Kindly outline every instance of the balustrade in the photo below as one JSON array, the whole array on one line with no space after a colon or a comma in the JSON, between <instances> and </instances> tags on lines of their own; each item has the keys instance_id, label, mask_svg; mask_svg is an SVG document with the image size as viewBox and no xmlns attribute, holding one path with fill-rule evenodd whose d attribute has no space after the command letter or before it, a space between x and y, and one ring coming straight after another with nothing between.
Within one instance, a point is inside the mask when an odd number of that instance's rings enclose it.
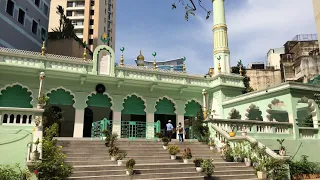
<instances>
[{"instance_id":1,"label":"balustrade","mask_svg":"<svg viewBox=\"0 0 320 180\"><path fill-rule=\"evenodd\" d=\"M32 121L35 115L43 112L43 110L27 108L12 108L0 107L0 125L30 125L33 123Z\"/></svg>"}]
</instances>

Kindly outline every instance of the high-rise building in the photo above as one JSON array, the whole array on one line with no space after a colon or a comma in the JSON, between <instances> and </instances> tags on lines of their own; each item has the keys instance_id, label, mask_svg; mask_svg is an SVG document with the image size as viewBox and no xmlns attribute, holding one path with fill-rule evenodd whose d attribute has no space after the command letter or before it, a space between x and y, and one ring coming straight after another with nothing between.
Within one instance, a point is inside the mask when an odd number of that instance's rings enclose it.
<instances>
[{"instance_id":1,"label":"high-rise building","mask_svg":"<svg viewBox=\"0 0 320 180\"><path fill-rule=\"evenodd\" d=\"M60 5L63 7L65 15L71 20L74 26L75 33L81 40L86 42L91 50L93 51L95 47L101 44L100 38L105 32L110 39L108 45L113 49L115 49L115 30L116 8L116 0L51 0L51 7L49 23L49 32L52 32L55 28L59 27L59 15L56 11L56 7Z\"/></svg>"},{"instance_id":2,"label":"high-rise building","mask_svg":"<svg viewBox=\"0 0 320 180\"><path fill-rule=\"evenodd\" d=\"M34 51L41 51L42 42L47 33L48 25L49 14L50 0L0 0L0 46L3 47L18 49Z\"/></svg>"},{"instance_id":3,"label":"high-rise building","mask_svg":"<svg viewBox=\"0 0 320 180\"><path fill-rule=\"evenodd\" d=\"M313 0L313 4L314 12L316 27L317 28L318 40L320 40L320 0ZM319 49L320 47L320 42L319 44Z\"/></svg>"},{"instance_id":4,"label":"high-rise building","mask_svg":"<svg viewBox=\"0 0 320 180\"><path fill-rule=\"evenodd\" d=\"M280 59L280 54L283 54L284 52L284 48L282 47L280 48L278 48L270 49L267 54L267 65L265 66L273 67L275 69L280 69L280 63L281 57Z\"/></svg>"}]
</instances>

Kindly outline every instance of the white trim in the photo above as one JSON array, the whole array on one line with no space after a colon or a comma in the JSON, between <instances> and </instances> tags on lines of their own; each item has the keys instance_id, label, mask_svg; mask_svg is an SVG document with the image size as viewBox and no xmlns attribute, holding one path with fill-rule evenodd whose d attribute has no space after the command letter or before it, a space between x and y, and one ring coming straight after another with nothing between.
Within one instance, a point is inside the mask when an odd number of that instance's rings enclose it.
<instances>
[{"instance_id":1,"label":"white trim","mask_svg":"<svg viewBox=\"0 0 320 180\"><path fill-rule=\"evenodd\" d=\"M42 44L39 42L41 41L39 41L33 37L27 32L16 24L11 20L6 17L1 13L0 14L0 18L1 18L5 21L10 25L12 26L22 34L32 41L40 47L42 47ZM32 31L31 33L33 34Z\"/></svg>"},{"instance_id":2,"label":"white trim","mask_svg":"<svg viewBox=\"0 0 320 180\"><path fill-rule=\"evenodd\" d=\"M144 97L137 94L138 93L133 92L133 93L127 95L123 98L122 105L123 110L122 108L123 111L124 107L125 106L123 106L125 102L125 100L126 100L132 96L134 95L141 99L144 103L145 107L144 112L148 113L147 112L147 103L146 99L142 98Z\"/></svg>"},{"instance_id":3,"label":"white trim","mask_svg":"<svg viewBox=\"0 0 320 180\"><path fill-rule=\"evenodd\" d=\"M113 110L113 108L112 108L114 104L113 102L113 98L111 97L109 93L105 92L102 94L106 96L110 99L111 106L110 109ZM89 94L88 95L85 102L86 106L87 107L88 107L87 103L89 99L89 97L91 97L96 94L98 93L95 91L93 91Z\"/></svg>"},{"instance_id":4,"label":"white trim","mask_svg":"<svg viewBox=\"0 0 320 180\"><path fill-rule=\"evenodd\" d=\"M0 39L0 44L4 45L6 48L16 49L16 48L7 42L2 39Z\"/></svg>"},{"instance_id":5,"label":"white trim","mask_svg":"<svg viewBox=\"0 0 320 180\"><path fill-rule=\"evenodd\" d=\"M62 86L60 86L56 88L52 88L44 94L47 96L49 95L47 94L52 94L54 90L55 91L56 91L60 89L64 90L66 92L70 93L71 96L73 96L73 100L74 102L72 106L75 108L76 101L76 97L74 93L70 90Z\"/></svg>"}]
</instances>

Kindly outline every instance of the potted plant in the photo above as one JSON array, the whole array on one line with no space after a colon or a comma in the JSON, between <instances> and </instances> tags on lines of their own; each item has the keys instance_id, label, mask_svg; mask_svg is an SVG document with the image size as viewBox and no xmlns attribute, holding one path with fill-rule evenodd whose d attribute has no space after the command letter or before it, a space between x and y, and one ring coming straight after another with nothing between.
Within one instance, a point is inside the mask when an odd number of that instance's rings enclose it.
<instances>
[{"instance_id":1,"label":"potted plant","mask_svg":"<svg viewBox=\"0 0 320 180\"><path fill-rule=\"evenodd\" d=\"M118 155L117 156L116 158L118 166L121 166L123 163L123 159L128 155L126 153L122 153Z\"/></svg>"},{"instance_id":2,"label":"potted plant","mask_svg":"<svg viewBox=\"0 0 320 180\"><path fill-rule=\"evenodd\" d=\"M162 133L159 133L159 132L154 135L157 137L157 141L160 142L163 137Z\"/></svg>"},{"instance_id":3,"label":"potted plant","mask_svg":"<svg viewBox=\"0 0 320 180\"><path fill-rule=\"evenodd\" d=\"M175 145L171 145L168 147L168 151L171 156L172 161L173 160L176 159L176 153L177 155L180 151L180 150L179 146Z\"/></svg>"},{"instance_id":4,"label":"potted plant","mask_svg":"<svg viewBox=\"0 0 320 180\"><path fill-rule=\"evenodd\" d=\"M37 128L39 128L39 126L41 122L41 117L39 116L35 116L34 121Z\"/></svg>"},{"instance_id":5,"label":"potted plant","mask_svg":"<svg viewBox=\"0 0 320 180\"><path fill-rule=\"evenodd\" d=\"M248 150L245 154L245 159L244 157L245 164L247 167L251 166L252 162L251 160L252 154L251 150Z\"/></svg>"},{"instance_id":6,"label":"potted plant","mask_svg":"<svg viewBox=\"0 0 320 180\"><path fill-rule=\"evenodd\" d=\"M163 145L163 149L167 149L168 147L169 142L169 138L167 137L163 137L162 139Z\"/></svg>"},{"instance_id":7,"label":"potted plant","mask_svg":"<svg viewBox=\"0 0 320 180\"><path fill-rule=\"evenodd\" d=\"M134 159L129 159L126 163L126 174L128 175L132 175L133 174L133 170L136 163Z\"/></svg>"},{"instance_id":8,"label":"potted plant","mask_svg":"<svg viewBox=\"0 0 320 180\"><path fill-rule=\"evenodd\" d=\"M102 132L105 136L105 146L108 147L110 143L111 138L111 134L109 130L106 129Z\"/></svg>"},{"instance_id":9,"label":"potted plant","mask_svg":"<svg viewBox=\"0 0 320 180\"><path fill-rule=\"evenodd\" d=\"M231 132L228 132L229 136L231 137L235 137L236 135L235 128L236 126L235 125L231 125Z\"/></svg>"},{"instance_id":10,"label":"potted plant","mask_svg":"<svg viewBox=\"0 0 320 180\"><path fill-rule=\"evenodd\" d=\"M38 101L37 108L41 109L45 106L47 101L48 101L49 98L43 94L41 94L41 95L38 99Z\"/></svg>"},{"instance_id":11,"label":"potted plant","mask_svg":"<svg viewBox=\"0 0 320 180\"><path fill-rule=\"evenodd\" d=\"M110 147L108 151L111 158L111 161L115 161L116 159L116 157L119 151L119 148L115 146L111 146L113 147Z\"/></svg>"},{"instance_id":12,"label":"potted plant","mask_svg":"<svg viewBox=\"0 0 320 180\"><path fill-rule=\"evenodd\" d=\"M208 159L205 160L204 159L201 166L206 175L206 178L204 179L211 179L211 177L214 172L214 166L212 160Z\"/></svg>"},{"instance_id":13,"label":"potted plant","mask_svg":"<svg viewBox=\"0 0 320 180\"><path fill-rule=\"evenodd\" d=\"M188 160L192 158L192 156L191 149L189 148L185 149L184 150L183 157L183 161L186 165L188 162Z\"/></svg>"},{"instance_id":14,"label":"potted plant","mask_svg":"<svg viewBox=\"0 0 320 180\"><path fill-rule=\"evenodd\" d=\"M214 150L215 143L211 138L208 144L210 149L210 150Z\"/></svg>"},{"instance_id":15,"label":"potted plant","mask_svg":"<svg viewBox=\"0 0 320 180\"><path fill-rule=\"evenodd\" d=\"M194 162L196 169L197 172L202 172L202 170L203 170L201 166L203 162L203 159L201 158L195 158L193 162Z\"/></svg>"},{"instance_id":16,"label":"potted plant","mask_svg":"<svg viewBox=\"0 0 320 180\"><path fill-rule=\"evenodd\" d=\"M258 179L266 179L267 177L267 173L266 169L264 165L264 163L265 162L261 161L257 164L256 163L255 170L256 170Z\"/></svg>"},{"instance_id":17,"label":"potted plant","mask_svg":"<svg viewBox=\"0 0 320 180\"><path fill-rule=\"evenodd\" d=\"M277 140L279 143L280 144L279 155L284 156L286 155L285 146L284 148L283 143L285 139L277 139Z\"/></svg>"},{"instance_id":18,"label":"potted plant","mask_svg":"<svg viewBox=\"0 0 320 180\"><path fill-rule=\"evenodd\" d=\"M110 147L114 146L114 144L116 141L118 137L118 134L114 133L113 133L110 138L109 145Z\"/></svg>"},{"instance_id":19,"label":"potted plant","mask_svg":"<svg viewBox=\"0 0 320 180\"><path fill-rule=\"evenodd\" d=\"M34 146L36 146L34 151L30 153L30 160L35 161L39 160L40 154L37 149L40 142L38 137L38 139L34 142L31 143L36 145Z\"/></svg>"}]
</instances>

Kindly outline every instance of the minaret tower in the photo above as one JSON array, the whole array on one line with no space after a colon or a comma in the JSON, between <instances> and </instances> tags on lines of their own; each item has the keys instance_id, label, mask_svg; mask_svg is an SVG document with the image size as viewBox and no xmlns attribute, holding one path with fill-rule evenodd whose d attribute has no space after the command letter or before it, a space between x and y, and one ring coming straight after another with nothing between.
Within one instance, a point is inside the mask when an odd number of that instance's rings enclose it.
<instances>
[{"instance_id":1,"label":"minaret tower","mask_svg":"<svg viewBox=\"0 0 320 180\"><path fill-rule=\"evenodd\" d=\"M213 10L214 14L213 23L213 41L214 47L213 51L214 63L215 68L214 69L214 75L219 74L219 70L222 73L230 73L230 52L228 46L228 38L226 21L225 14L224 0L213 0ZM219 67L218 69L219 64L220 62L221 71Z\"/></svg>"}]
</instances>

